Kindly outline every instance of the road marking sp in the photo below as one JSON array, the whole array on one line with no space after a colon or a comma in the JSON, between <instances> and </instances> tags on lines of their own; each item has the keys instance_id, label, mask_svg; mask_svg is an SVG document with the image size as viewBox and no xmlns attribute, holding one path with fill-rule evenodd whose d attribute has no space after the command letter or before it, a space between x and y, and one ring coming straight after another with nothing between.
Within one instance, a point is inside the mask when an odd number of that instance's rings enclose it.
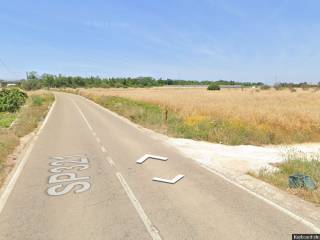
<instances>
[{"instance_id":1,"label":"road marking sp","mask_svg":"<svg viewBox=\"0 0 320 240\"><path fill-rule=\"evenodd\" d=\"M78 172L85 170L89 168L89 162L87 156L75 155L73 156L57 156L49 158L51 160L57 160L53 162L50 162L49 166L56 166L53 168L49 169L49 173L56 173L53 175L49 176L48 180L48 184L55 184L48 187L47 192L48 196L60 196L70 192L73 190L75 194L76 193L81 193L87 191L92 186L89 182L90 176L78 177Z\"/></svg>"}]
</instances>

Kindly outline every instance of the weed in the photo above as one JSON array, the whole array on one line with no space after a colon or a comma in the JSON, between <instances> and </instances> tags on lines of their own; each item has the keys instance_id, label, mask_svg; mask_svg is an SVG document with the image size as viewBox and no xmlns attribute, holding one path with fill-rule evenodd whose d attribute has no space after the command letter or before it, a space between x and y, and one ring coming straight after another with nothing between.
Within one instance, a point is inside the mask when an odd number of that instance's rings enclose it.
<instances>
[{"instance_id":1,"label":"weed","mask_svg":"<svg viewBox=\"0 0 320 240\"><path fill-rule=\"evenodd\" d=\"M35 96L31 96L33 106L34 105L40 106L43 105L44 100L43 97L36 95Z\"/></svg>"},{"instance_id":2,"label":"weed","mask_svg":"<svg viewBox=\"0 0 320 240\"><path fill-rule=\"evenodd\" d=\"M283 189L304 199L315 203L320 205L320 192L319 188L315 190L311 191L304 189L289 189L288 184L288 177L293 174L300 173L311 176L311 177L316 183L319 186L320 182L320 154L312 154L312 155L304 153L293 151L289 151L285 156L285 160L281 163L277 164L279 171L271 172L266 169L261 169L258 174L252 174L255 176L282 189Z\"/></svg>"},{"instance_id":3,"label":"weed","mask_svg":"<svg viewBox=\"0 0 320 240\"><path fill-rule=\"evenodd\" d=\"M16 119L16 113L9 113L5 112L7 113L0 113L0 128L9 128L14 120Z\"/></svg>"}]
</instances>

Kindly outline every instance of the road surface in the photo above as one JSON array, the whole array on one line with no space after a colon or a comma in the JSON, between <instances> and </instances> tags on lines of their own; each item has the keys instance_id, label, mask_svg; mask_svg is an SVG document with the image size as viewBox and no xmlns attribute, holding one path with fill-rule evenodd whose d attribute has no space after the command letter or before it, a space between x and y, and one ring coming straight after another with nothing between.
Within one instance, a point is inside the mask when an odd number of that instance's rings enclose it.
<instances>
[{"instance_id":1,"label":"road surface","mask_svg":"<svg viewBox=\"0 0 320 240\"><path fill-rule=\"evenodd\" d=\"M313 232L309 228L261 200L203 168L193 161L184 157L175 149L150 136L146 131L142 131L82 97L63 93L57 93L55 106L28 156L27 161L0 215L0 239L38 240L121 239L241 239L291 239L291 233L308 233ZM154 160L150 159L141 164L135 162L145 154L151 154L167 157L167 161ZM152 177L171 179L180 174L186 176L175 184L171 184L152 181Z\"/></svg>"}]
</instances>

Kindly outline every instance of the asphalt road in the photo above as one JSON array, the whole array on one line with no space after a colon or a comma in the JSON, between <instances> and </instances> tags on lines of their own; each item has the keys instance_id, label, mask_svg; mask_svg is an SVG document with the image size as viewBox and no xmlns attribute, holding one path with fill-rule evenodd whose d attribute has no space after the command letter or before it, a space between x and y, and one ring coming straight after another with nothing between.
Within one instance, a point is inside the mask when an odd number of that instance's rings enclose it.
<instances>
[{"instance_id":1,"label":"asphalt road","mask_svg":"<svg viewBox=\"0 0 320 240\"><path fill-rule=\"evenodd\" d=\"M149 133L140 130L99 107L93 103L79 96L56 93L56 103L48 120L37 139L24 167L0 215L0 239L38 240L121 239L250 239L291 239L291 233L311 233L310 229L282 212L216 175L201 167L195 162L182 156L178 151L162 142L151 137ZM145 154L151 154L168 157L168 161L148 160L142 164L136 164L136 160ZM175 184L170 184L152 181L153 177L171 179L180 173L186 176Z\"/></svg>"}]
</instances>

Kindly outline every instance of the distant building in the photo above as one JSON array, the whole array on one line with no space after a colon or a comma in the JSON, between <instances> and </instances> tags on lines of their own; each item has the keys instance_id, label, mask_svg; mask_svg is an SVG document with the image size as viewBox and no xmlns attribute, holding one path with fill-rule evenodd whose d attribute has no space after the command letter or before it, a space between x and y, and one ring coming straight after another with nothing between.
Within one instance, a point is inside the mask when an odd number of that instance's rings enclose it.
<instances>
[{"instance_id":1,"label":"distant building","mask_svg":"<svg viewBox=\"0 0 320 240\"><path fill-rule=\"evenodd\" d=\"M8 87L16 86L16 84L14 83L8 83L7 86Z\"/></svg>"}]
</instances>

